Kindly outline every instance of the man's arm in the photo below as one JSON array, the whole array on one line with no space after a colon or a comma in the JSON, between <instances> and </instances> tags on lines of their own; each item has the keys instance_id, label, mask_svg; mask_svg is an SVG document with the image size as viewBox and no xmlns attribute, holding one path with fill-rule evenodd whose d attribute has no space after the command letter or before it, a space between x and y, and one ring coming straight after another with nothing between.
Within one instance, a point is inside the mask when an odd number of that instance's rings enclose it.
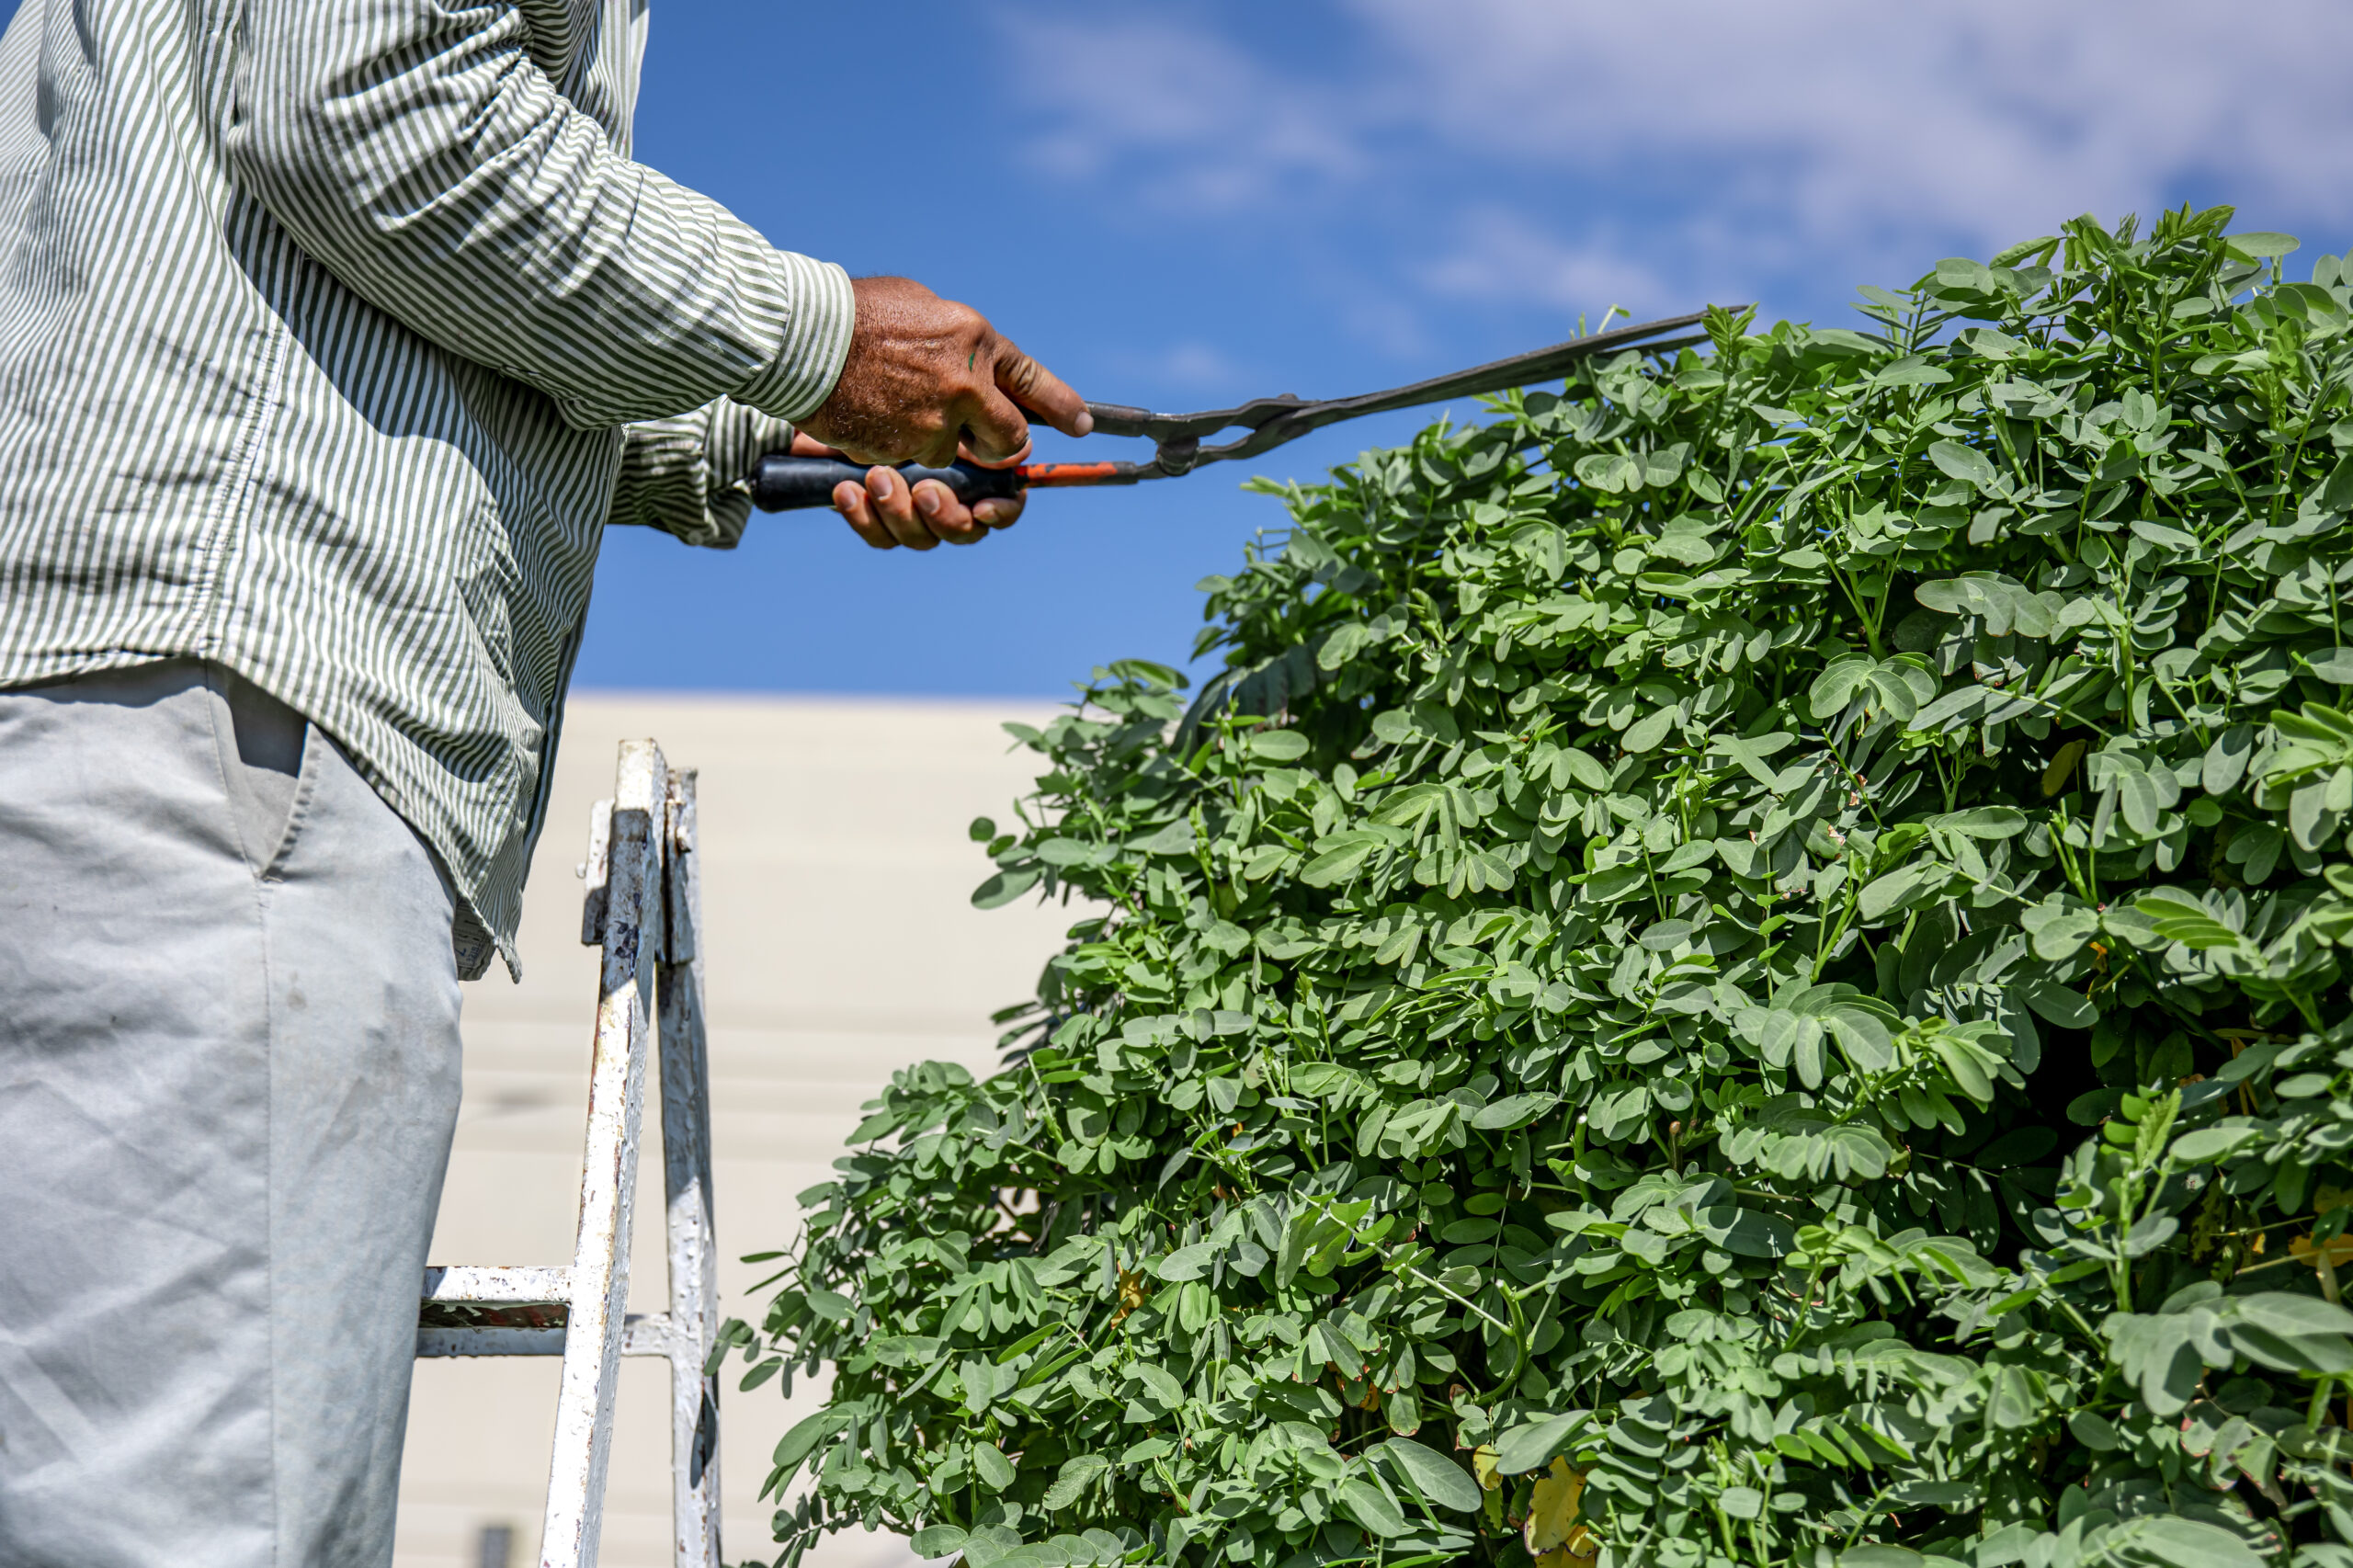
<instances>
[{"instance_id":1,"label":"man's arm","mask_svg":"<svg viewBox=\"0 0 2353 1568\"><path fill-rule=\"evenodd\" d=\"M750 478L760 457L791 448L793 428L781 421L724 398L687 414L628 426L608 524L646 526L670 533L688 544L730 550L739 542L753 509Z\"/></svg>"},{"instance_id":2,"label":"man's arm","mask_svg":"<svg viewBox=\"0 0 2353 1568\"><path fill-rule=\"evenodd\" d=\"M722 398L691 413L629 425L608 523L654 528L692 545L730 550L739 543L753 511L751 479L760 457L778 452L839 457L847 455L755 410ZM940 543L972 544L1017 521L1024 506L1021 496L986 499L969 508L938 482L926 482L911 494L899 473L877 466L863 485L846 482L836 489L835 506L861 537L874 548L929 550Z\"/></svg>"},{"instance_id":3,"label":"man's arm","mask_svg":"<svg viewBox=\"0 0 2353 1568\"><path fill-rule=\"evenodd\" d=\"M724 395L784 420L808 415L833 392L856 322L856 295L840 268L776 250L719 204L614 153L601 127L565 100L526 53L527 25L510 6L445 7L426 0L247 0L228 148L239 177L306 250L362 297L443 347L539 387L583 428L680 414Z\"/></svg>"},{"instance_id":4,"label":"man's arm","mask_svg":"<svg viewBox=\"0 0 2353 1568\"><path fill-rule=\"evenodd\" d=\"M793 420L861 461L949 460L961 447L981 461L1014 462L1028 449L1027 410L1077 436L1092 426L1082 400L970 310L902 278L848 280L839 268L775 249L721 206L613 152L601 127L561 96L527 52L528 25L511 6L446 10L430 0L247 0L228 145L240 177L301 244L363 298L444 347L540 388L581 427L657 421L632 447L641 476L675 472L682 432L721 398L779 421ZM907 486L879 465L864 486L843 484L835 504L860 535L878 547L974 541L1019 516L1018 499L966 508L940 485ZM729 468L733 456L704 453L693 462Z\"/></svg>"}]
</instances>

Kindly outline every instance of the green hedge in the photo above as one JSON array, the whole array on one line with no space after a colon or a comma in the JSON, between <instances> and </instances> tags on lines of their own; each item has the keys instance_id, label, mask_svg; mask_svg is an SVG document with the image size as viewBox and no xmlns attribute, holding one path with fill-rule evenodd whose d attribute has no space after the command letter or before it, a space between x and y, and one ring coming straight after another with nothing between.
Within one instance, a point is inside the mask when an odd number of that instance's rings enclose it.
<instances>
[{"instance_id":1,"label":"green hedge","mask_svg":"<svg viewBox=\"0 0 2353 1568\"><path fill-rule=\"evenodd\" d=\"M1864 297L1865 331L1711 318L1711 352L1620 358L1287 493L1290 531L1208 590L1204 641L1229 666L1187 710L1175 672L1131 662L1098 671L1077 711L1019 736L1050 762L1017 833L975 824L998 867L978 901L1074 893L1082 915L993 1079L933 1063L897 1074L812 1209L762 1332L730 1329L754 1370L834 1369L830 1403L785 1439L772 1477L788 1557L848 1522L886 1525L979 1568L1103 1562L1442 1563L1871 1564L2353 1564L2353 1445L2336 1420L2353 1377L2353 1315L2336 1303L2353 1184L2352 1039L2337 945L2353 934L2353 722L2342 710L2353 558L2347 267L2334 256L2283 282L2283 235L2231 235L2224 210L2065 233Z\"/></svg>"}]
</instances>

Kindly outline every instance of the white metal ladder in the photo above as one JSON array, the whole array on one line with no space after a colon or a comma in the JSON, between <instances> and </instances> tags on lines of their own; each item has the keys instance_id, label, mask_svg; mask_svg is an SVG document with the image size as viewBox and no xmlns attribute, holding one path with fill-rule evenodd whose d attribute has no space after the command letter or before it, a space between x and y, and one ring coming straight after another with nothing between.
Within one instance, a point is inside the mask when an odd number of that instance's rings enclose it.
<instances>
[{"instance_id":1,"label":"white metal ladder","mask_svg":"<svg viewBox=\"0 0 2353 1568\"><path fill-rule=\"evenodd\" d=\"M716 1325L707 1057L698 940L699 917L694 771L671 772L653 741L622 743L614 800L597 803L586 863L583 943L602 948L576 1248L571 1267L430 1267L425 1276L417 1352L420 1357L537 1355L563 1358L540 1559L542 1568L594 1568L597 1556L620 1357L665 1356L671 1361L675 1568L720 1568L716 1378L704 1375ZM670 1299L667 1313L625 1314L639 1140L649 1053L658 1038Z\"/></svg>"}]
</instances>

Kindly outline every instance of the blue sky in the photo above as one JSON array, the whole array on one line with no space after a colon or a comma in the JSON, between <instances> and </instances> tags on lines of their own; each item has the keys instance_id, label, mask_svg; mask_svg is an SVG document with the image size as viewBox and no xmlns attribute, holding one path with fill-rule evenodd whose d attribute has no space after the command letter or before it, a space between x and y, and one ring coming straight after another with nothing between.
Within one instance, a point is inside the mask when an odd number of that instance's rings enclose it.
<instances>
[{"instance_id":1,"label":"blue sky","mask_svg":"<svg viewBox=\"0 0 2353 1568\"><path fill-rule=\"evenodd\" d=\"M904 272L976 306L1090 398L1176 409L1219 406L1265 392L1334 395L1392 384L1562 339L1616 303L1643 317L1753 299L1771 316L1836 320L1859 282L1907 282L1946 255L1984 255L2086 210L2107 217L2188 200L2236 202L2244 227L2287 230L2306 241L2292 267L2353 245L2352 101L2353 10L2337 0L2277 0L2256 15L2183 0L1979 0L1969 7L1737 0L1281 0L1281 4L904 0L887 6L656 0L641 105L639 156L725 202L775 242L866 272ZM1239 466L1131 490L1041 494L1020 527L973 550L870 552L828 513L757 517L743 548L722 555L622 528L608 536L578 679L583 686L1056 697L1092 665L1126 655L1183 662L1199 620L1196 580L1235 564L1253 530L1280 527L1277 503L1238 492ZM1332 429L1261 460L1256 471L1302 479L1416 427L1408 414ZM1052 439L1043 456L1142 455L1140 443Z\"/></svg>"}]
</instances>

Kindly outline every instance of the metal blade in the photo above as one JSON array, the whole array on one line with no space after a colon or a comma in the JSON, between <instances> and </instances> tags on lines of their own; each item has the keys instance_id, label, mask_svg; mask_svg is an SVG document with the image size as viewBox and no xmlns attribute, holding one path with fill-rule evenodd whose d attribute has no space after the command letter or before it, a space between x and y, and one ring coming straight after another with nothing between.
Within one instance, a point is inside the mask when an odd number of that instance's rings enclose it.
<instances>
[{"instance_id":1,"label":"metal blade","mask_svg":"<svg viewBox=\"0 0 2353 1568\"><path fill-rule=\"evenodd\" d=\"M1659 342L1650 341L1701 323L1703 312L1600 333L1405 386L1345 398L1311 402L1290 395L1258 399L1230 409L1168 415L1123 405L1089 403L1097 434L1150 437L1160 449L1152 462L1136 466L1137 479L1175 476L1205 462L1250 458L1331 424L1353 418L1524 385L1564 376L1578 360L1630 347L1660 353L1704 340L1702 335ZM1200 447L1201 437L1236 426L1250 434L1218 446Z\"/></svg>"}]
</instances>

